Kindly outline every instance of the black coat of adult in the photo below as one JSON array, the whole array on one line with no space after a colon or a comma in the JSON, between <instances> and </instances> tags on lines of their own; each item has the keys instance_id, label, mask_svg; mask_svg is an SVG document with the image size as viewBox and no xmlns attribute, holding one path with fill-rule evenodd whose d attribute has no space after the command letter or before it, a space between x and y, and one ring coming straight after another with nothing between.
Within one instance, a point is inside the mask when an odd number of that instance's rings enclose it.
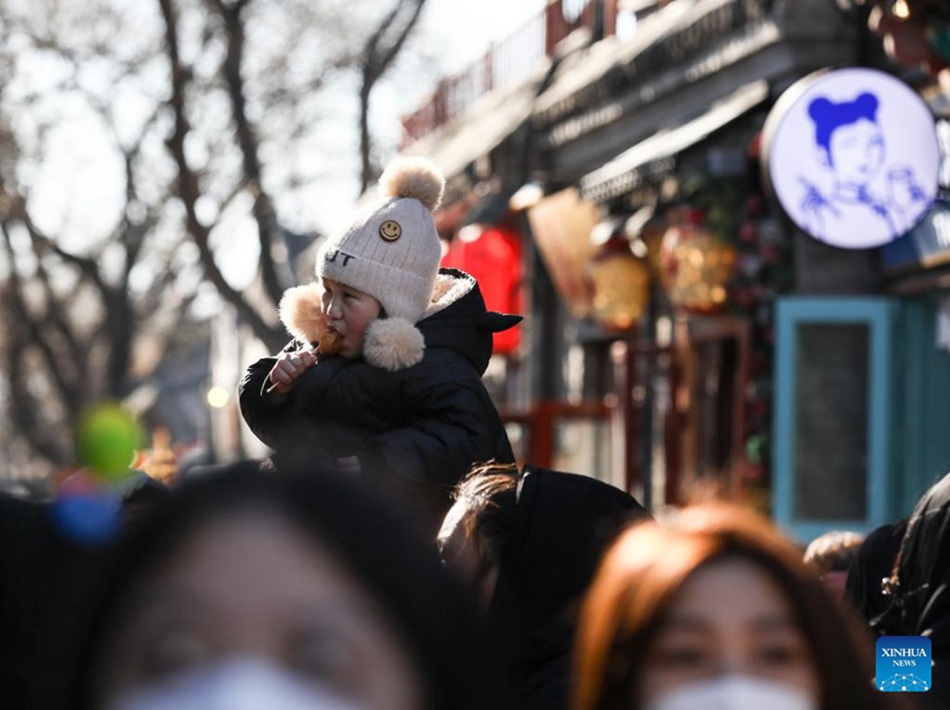
<instances>
[{"instance_id":1,"label":"black coat of adult","mask_svg":"<svg viewBox=\"0 0 950 710\"><path fill-rule=\"evenodd\" d=\"M257 437L276 451L278 457L337 459L356 456L362 472L401 480L409 485L438 491L444 513L449 504L449 491L473 463L491 460L514 462L514 456L501 419L481 379L492 353L492 334L520 322L520 318L488 311L475 278L458 270L441 269L439 280L441 295L416 325L426 341L423 359L418 364L393 372L371 365L362 358L323 357L299 378L292 393L282 396L267 394L268 375L277 360L273 357L261 359L248 369L239 387L242 415ZM293 340L284 350L295 350L310 346Z\"/></svg>"},{"instance_id":2,"label":"black coat of adult","mask_svg":"<svg viewBox=\"0 0 950 710\"><path fill-rule=\"evenodd\" d=\"M863 620L869 624L884 612L890 604L890 597L886 596L882 589L882 580L891 576L907 523L907 519L883 525L870 532L861 543L848 570L845 591L846 597L858 612Z\"/></svg>"},{"instance_id":3,"label":"black coat of adult","mask_svg":"<svg viewBox=\"0 0 950 710\"><path fill-rule=\"evenodd\" d=\"M38 655L44 641L43 632L64 610L62 603L67 597L65 588L69 578L68 565L71 548L68 541L58 534L48 505L1 494L0 499L0 532L3 542L0 552L0 699L4 708L27 708L27 692L39 667Z\"/></svg>"},{"instance_id":4,"label":"black coat of adult","mask_svg":"<svg viewBox=\"0 0 950 710\"><path fill-rule=\"evenodd\" d=\"M30 710L47 706L32 701L36 686L41 683L50 693L59 688L63 679L47 667L46 661L61 629L77 622L82 617L76 603L94 587L103 552L102 545L84 543L76 533L71 534L53 503L0 494L0 607L0 706L6 710ZM147 504L148 500L135 489L136 504Z\"/></svg>"},{"instance_id":5,"label":"black coat of adult","mask_svg":"<svg viewBox=\"0 0 950 710\"><path fill-rule=\"evenodd\" d=\"M950 473L930 488L918 502L909 519L899 554L898 573L899 585L894 595L895 605L884 621L884 632L896 635L925 635L931 638L933 658L931 691L923 699L934 707L950 708Z\"/></svg>"},{"instance_id":6,"label":"black coat of adult","mask_svg":"<svg viewBox=\"0 0 950 710\"><path fill-rule=\"evenodd\" d=\"M489 626L507 652L508 683L515 693L519 708L526 710L563 710L567 708L576 612L581 598L592 580L602 555L619 530L629 522L650 517L644 508L627 493L591 477L526 466L510 525L510 533L501 555L498 578L489 611Z\"/></svg>"}]
</instances>

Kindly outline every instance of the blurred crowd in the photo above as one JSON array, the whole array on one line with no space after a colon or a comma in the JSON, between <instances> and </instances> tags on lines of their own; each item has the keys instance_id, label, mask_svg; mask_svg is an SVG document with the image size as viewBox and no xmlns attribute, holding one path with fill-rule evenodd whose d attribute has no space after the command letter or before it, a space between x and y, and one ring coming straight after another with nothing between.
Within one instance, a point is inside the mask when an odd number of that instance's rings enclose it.
<instances>
[{"instance_id":1,"label":"blurred crowd","mask_svg":"<svg viewBox=\"0 0 950 710\"><path fill-rule=\"evenodd\" d=\"M326 464L284 468L250 462L196 469L169 486L151 480L126 489L109 534L91 538L63 525L53 503L4 497L0 516L4 544L0 556L0 688L2 707L99 710L284 709L442 710L452 708L599 709L750 709L938 708L950 706L950 475L934 484L908 518L863 536L846 530L829 533L802 548L749 508L737 503L707 500L655 519L627 493L588 476L492 462L475 466L451 492L451 505L436 536L390 491L384 492ZM874 639L883 635L925 635L933 642L932 690L922 693L883 693L874 688Z\"/></svg>"}]
</instances>

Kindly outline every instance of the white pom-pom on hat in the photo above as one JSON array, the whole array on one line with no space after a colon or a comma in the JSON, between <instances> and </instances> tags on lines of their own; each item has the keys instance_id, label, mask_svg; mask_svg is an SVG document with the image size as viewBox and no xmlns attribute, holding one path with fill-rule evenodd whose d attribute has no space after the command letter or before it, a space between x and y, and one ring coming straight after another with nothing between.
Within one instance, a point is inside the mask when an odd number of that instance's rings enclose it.
<instances>
[{"instance_id":1,"label":"white pom-pom on hat","mask_svg":"<svg viewBox=\"0 0 950 710\"><path fill-rule=\"evenodd\" d=\"M425 347L424 336L411 322L404 318L392 317L374 320L365 333L363 352L366 361L373 365L392 372L410 367L420 362L423 358Z\"/></svg>"},{"instance_id":2,"label":"white pom-pom on hat","mask_svg":"<svg viewBox=\"0 0 950 710\"><path fill-rule=\"evenodd\" d=\"M445 181L441 172L429 159L407 156L394 159L387 167L380 178L379 183L381 193L387 197L406 198L416 198L432 213L441 202L444 193Z\"/></svg>"}]
</instances>

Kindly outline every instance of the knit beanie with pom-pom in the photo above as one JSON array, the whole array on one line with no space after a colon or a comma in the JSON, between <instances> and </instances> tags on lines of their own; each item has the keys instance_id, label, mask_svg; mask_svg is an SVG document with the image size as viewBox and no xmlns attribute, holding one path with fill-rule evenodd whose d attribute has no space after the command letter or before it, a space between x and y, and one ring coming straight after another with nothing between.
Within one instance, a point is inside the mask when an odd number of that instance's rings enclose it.
<instances>
[{"instance_id":1,"label":"knit beanie with pom-pom","mask_svg":"<svg viewBox=\"0 0 950 710\"><path fill-rule=\"evenodd\" d=\"M375 321L368 329L364 343L364 355L371 363L394 371L413 365L422 359L424 339L414 324L422 318L430 302L442 255L441 245L432 214L441 201L445 184L443 175L429 160L417 157L396 158L385 170L379 182L383 201L360 215L354 223L341 234L329 239L318 255L316 267L317 276L331 279L375 297L385 311L386 318Z\"/></svg>"}]
</instances>

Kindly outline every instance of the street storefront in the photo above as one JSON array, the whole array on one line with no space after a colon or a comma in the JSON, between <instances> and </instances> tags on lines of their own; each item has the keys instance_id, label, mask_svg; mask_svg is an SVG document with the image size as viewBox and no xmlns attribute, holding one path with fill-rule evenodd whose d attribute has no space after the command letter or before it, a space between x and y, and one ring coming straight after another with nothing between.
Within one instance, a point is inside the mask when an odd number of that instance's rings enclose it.
<instances>
[{"instance_id":1,"label":"street storefront","mask_svg":"<svg viewBox=\"0 0 950 710\"><path fill-rule=\"evenodd\" d=\"M774 512L777 521L806 541L832 528L868 530L907 512L933 479L942 472L950 455L943 436L932 437L920 420L941 414L927 403L926 390L950 373L950 359L934 358L929 351L938 349L932 333L926 338L927 303L919 298L900 298L883 282L884 266L880 286L846 295L796 294L778 299L775 422ZM932 228L941 211L938 195L940 152L934 117L927 103L901 79L870 68L846 68L811 74L786 91L773 108L765 127L764 163L773 194L806 240L858 255L879 254L886 265L888 253L906 251L918 231ZM935 455L935 471L916 466L921 456Z\"/></svg>"},{"instance_id":2,"label":"street storefront","mask_svg":"<svg viewBox=\"0 0 950 710\"><path fill-rule=\"evenodd\" d=\"M825 65L848 61L853 50L840 15L823 3L813 3L814 16L828 21L805 24L779 3L700 1L668 4L641 20L634 38L565 58L549 88L539 96L530 126L534 134L531 179L545 186L545 198L526 210L533 243L551 276L560 304L558 318L574 324L553 366L573 361L583 373L567 379L559 395L570 402L608 402L612 419L608 478L633 491L654 508L681 504L691 497L712 493L747 499L765 510L769 505L775 298L793 287L790 229L765 193L760 170L761 131L771 102L797 79ZM577 212L594 212L596 228L565 237L563 218L550 230L536 213L574 190ZM602 475L595 461L576 460L574 466ZM544 303L530 317L549 318Z\"/></svg>"},{"instance_id":3,"label":"street storefront","mask_svg":"<svg viewBox=\"0 0 950 710\"><path fill-rule=\"evenodd\" d=\"M948 406L931 386L950 379L950 303L942 295L950 285L950 222L935 184L894 164L885 189L899 202L877 228L836 219L845 211L829 197L831 150L836 127L866 117L872 100L854 97L847 120L831 105L814 103L815 118L797 140L818 167L809 175L783 171L790 184L777 185L767 120L801 91L803 78L823 76L830 68L887 63L852 17L825 0L785 3L766 0L681 0L645 4L632 36L571 34L509 94L518 113L503 140L491 132L490 146L470 158L456 180L466 207L444 232L453 263L485 233L517 242L522 261L520 303L527 317L516 345L501 354L496 392L523 460L596 476L629 490L655 510L710 493L745 500L768 512L803 541L833 527L867 529L906 510L950 458L950 438L936 433ZM456 161L465 117L406 148L440 161L442 148ZM787 187L806 211L798 216L783 203L779 193ZM891 75L891 81L912 96L920 90ZM910 203L926 206L921 222L907 207ZM898 137L894 139L893 155L910 151ZM477 103L471 120L486 121ZM871 241L843 244L857 234ZM486 243L482 270L492 260ZM500 110L494 120L513 121Z\"/></svg>"}]
</instances>

